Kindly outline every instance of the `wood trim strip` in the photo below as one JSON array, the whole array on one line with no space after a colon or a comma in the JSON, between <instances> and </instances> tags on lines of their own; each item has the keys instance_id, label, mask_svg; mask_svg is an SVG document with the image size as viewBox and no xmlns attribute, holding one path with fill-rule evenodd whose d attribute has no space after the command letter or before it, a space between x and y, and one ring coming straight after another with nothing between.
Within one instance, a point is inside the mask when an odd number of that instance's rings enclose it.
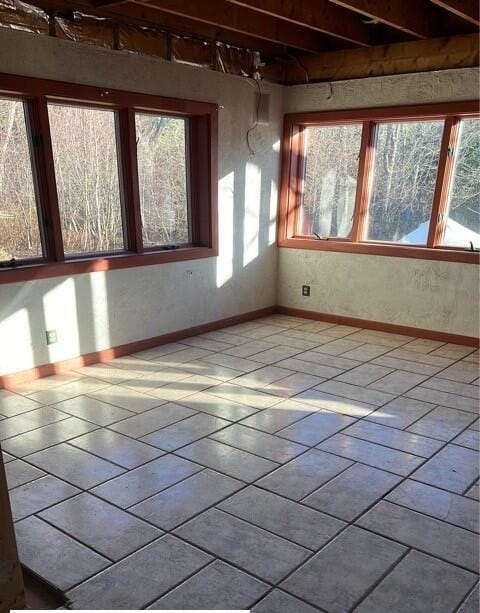
<instances>
[{"instance_id":1,"label":"wood trim strip","mask_svg":"<svg viewBox=\"0 0 480 613\"><path fill-rule=\"evenodd\" d=\"M324 240L306 239L295 237L278 241L278 247L282 248L301 249L336 252L341 252L392 257L422 259L463 263L470 264L480 264L480 253L468 250L462 250L447 248L432 248L417 246L369 242L361 242L355 243L348 241L329 239Z\"/></svg>"},{"instance_id":2,"label":"wood trim strip","mask_svg":"<svg viewBox=\"0 0 480 613\"><path fill-rule=\"evenodd\" d=\"M330 111L324 111L292 113L285 116L291 124L307 126L334 123L358 123L362 121L385 121L429 119L438 119L439 117L476 115L479 111L479 100L427 104L407 105L384 107L373 107L357 109L349 109Z\"/></svg>"},{"instance_id":3,"label":"wood trim strip","mask_svg":"<svg viewBox=\"0 0 480 613\"><path fill-rule=\"evenodd\" d=\"M138 341L133 342L102 350L58 362L46 364L30 369L0 376L0 388L10 388L23 383L40 378L69 371L84 366L100 362L104 362L121 356L141 351L165 344L178 341L185 338L245 322L276 313L275 305L263 308L177 331Z\"/></svg>"},{"instance_id":4,"label":"wood trim strip","mask_svg":"<svg viewBox=\"0 0 480 613\"><path fill-rule=\"evenodd\" d=\"M281 314L321 321L329 322L335 324L362 328L389 333L398 334L439 341L446 343L451 343L475 347L480 347L480 338L439 331L424 329L357 318L294 308L282 306L277 306L276 311Z\"/></svg>"},{"instance_id":5,"label":"wood trim strip","mask_svg":"<svg viewBox=\"0 0 480 613\"><path fill-rule=\"evenodd\" d=\"M278 240L286 240L290 235L288 226L291 219L289 204L291 195L293 189L291 177L292 175L292 165L293 149L292 140L293 124L286 118L284 124L284 128L281 151L282 168L281 172L277 227L277 236ZM293 234L293 227L291 231Z\"/></svg>"},{"instance_id":6,"label":"wood trim strip","mask_svg":"<svg viewBox=\"0 0 480 613\"><path fill-rule=\"evenodd\" d=\"M374 159L375 149L375 124L370 121L365 121L363 125L357 181L357 189L352 230L352 242L358 242L364 238L368 215L368 209L371 185L372 168Z\"/></svg>"},{"instance_id":7,"label":"wood trim strip","mask_svg":"<svg viewBox=\"0 0 480 613\"><path fill-rule=\"evenodd\" d=\"M39 196L40 200L39 205L41 212L41 231L44 237L47 260L60 262L64 260L64 251L55 174L55 170L48 112L47 99L40 97L30 102L32 131L36 138L36 146L33 147Z\"/></svg>"},{"instance_id":8,"label":"wood trim strip","mask_svg":"<svg viewBox=\"0 0 480 613\"><path fill-rule=\"evenodd\" d=\"M442 244L442 240L446 229L446 216L452 176L455 163L455 156L454 152L458 139L460 128L460 120L454 117L450 117L446 119L443 133L438 166L438 170L432 206L432 211L427 242L427 247L435 247Z\"/></svg>"},{"instance_id":9,"label":"wood trim strip","mask_svg":"<svg viewBox=\"0 0 480 613\"><path fill-rule=\"evenodd\" d=\"M51 101L75 104L86 102L94 102L100 106L120 109L128 106L140 111L168 112L174 115L203 115L213 113L218 109L217 104L205 102L167 97L99 87L9 74L0 73L0 92L10 96L33 97L44 97Z\"/></svg>"},{"instance_id":10,"label":"wood trim strip","mask_svg":"<svg viewBox=\"0 0 480 613\"><path fill-rule=\"evenodd\" d=\"M480 339L473 337L380 322L282 306L277 305L263 308L223 319L151 338L133 342L62 361L46 364L30 369L0 376L0 388L9 389L29 381L48 376L62 373L88 365L105 361L165 344L181 340L181 339L264 317L276 313L362 328L435 340L442 342L466 345L476 347L480 347Z\"/></svg>"},{"instance_id":11,"label":"wood trim strip","mask_svg":"<svg viewBox=\"0 0 480 613\"><path fill-rule=\"evenodd\" d=\"M299 129L295 130L294 137L294 152L292 162L295 165L291 176L292 186L292 192L293 198L289 202L293 204L292 220L293 224L291 228L289 225L289 231L293 230L294 234L298 233L300 228L300 223L302 215L302 210L306 165L306 139L307 137L304 126Z\"/></svg>"},{"instance_id":12,"label":"wood trim strip","mask_svg":"<svg viewBox=\"0 0 480 613\"><path fill-rule=\"evenodd\" d=\"M120 156L122 173L121 180L123 184L123 203L126 234L125 239L129 250L133 252L139 253L143 252L142 226L140 203L138 173L135 117L135 113L131 108L127 108L120 111L118 115L118 141L120 144L120 150L118 153Z\"/></svg>"},{"instance_id":13,"label":"wood trim strip","mask_svg":"<svg viewBox=\"0 0 480 613\"><path fill-rule=\"evenodd\" d=\"M62 276L137 267L214 257L218 256L218 247L190 247L152 252L136 253L124 253L101 257L70 260L63 262L50 262L33 265L23 265L17 268L13 267L0 270L0 284L20 282Z\"/></svg>"}]
</instances>

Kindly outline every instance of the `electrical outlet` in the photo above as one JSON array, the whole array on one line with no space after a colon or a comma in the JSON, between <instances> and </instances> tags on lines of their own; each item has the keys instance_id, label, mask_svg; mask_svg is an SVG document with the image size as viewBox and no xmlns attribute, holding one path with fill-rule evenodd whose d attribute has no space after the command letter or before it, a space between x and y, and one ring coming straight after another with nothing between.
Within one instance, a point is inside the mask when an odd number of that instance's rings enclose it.
<instances>
[{"instance_id":1,"label":"electrical outlet","mask_svg":"<svg viewBox=\"0 0 480 613\"><path fill-rule=\"evenodd\" d=\"M310 296L310 285L303 285L302 288L302 296Z\"/></svg>"},{"instance_id":2,"label":"electrical outlet","mask_svg":"<svg viewBox=\"0 0 480 613\"><path fill-rule=\"evenodd\" d=\"M57 334L56 330L47 330L46 333L46 337L47 345L49 345L53 344L57 342Z\"/></svg>"}]
</instances>

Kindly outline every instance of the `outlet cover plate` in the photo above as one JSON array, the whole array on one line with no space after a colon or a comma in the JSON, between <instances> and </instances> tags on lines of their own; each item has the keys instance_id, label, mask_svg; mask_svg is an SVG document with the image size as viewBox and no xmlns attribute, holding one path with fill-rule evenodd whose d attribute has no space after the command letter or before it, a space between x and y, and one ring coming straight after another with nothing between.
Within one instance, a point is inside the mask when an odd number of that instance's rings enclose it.
<instances>
[{"instance_id":1,"label":"outlet cover plate","mask_svg":"<svg viewBox=\"0 0 480 613\"><path fill-rule=\"evenodd\" d=\"M47 330L46 333L46 340L48 346L57 342L57 334L56 330Z\"/></svg>"}]
</instances>

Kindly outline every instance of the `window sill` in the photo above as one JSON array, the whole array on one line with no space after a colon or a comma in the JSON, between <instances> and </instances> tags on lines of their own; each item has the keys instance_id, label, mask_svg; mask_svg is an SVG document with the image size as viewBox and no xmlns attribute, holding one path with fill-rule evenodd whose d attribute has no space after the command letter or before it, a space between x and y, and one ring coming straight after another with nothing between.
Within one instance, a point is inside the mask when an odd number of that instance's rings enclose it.
<instances>
[{"instance_id":1,"label":"window sill","mask_svg":"<svg viewBox=\"0 0 480 613\"><path fill-rule=\"evenodd\" d=\"M480 264L480 253L466 250L447 248L432 248L402 245L394 245L382 243L354 243L349 241L332 239L320 240L305 238L289 238L285 239L279 239L278 244L279 248L287 248L350 253L396 257L445 261L475 264Z\"/></svg>"},{"instance_id":2,"label":"window sill","mask_svg":"<svg viewBox=\"0 0 480 613\"><path fill-rule=\"evenodd\" d=\"M105 256L71 259L61 262L36 262L30 265L24 264L12 267L0 268L0 284L19 282L61 276L65 276L86 273L137 267L214 257L218 255L218 250L212 247L190 247L153 252L137 253L124 253Z\"/></svg>"}]
</instances>

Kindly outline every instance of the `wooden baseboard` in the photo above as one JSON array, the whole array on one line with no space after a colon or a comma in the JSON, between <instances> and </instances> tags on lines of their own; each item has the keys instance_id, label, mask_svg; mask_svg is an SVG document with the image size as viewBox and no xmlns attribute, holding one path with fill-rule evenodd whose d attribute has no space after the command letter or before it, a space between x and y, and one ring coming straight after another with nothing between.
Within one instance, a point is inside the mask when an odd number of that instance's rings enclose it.
<instances>
[{"instance_id":1,"label":"wooden baseboard","mask_svg":"<svg viewBox=\"0 0 480 613\"><path fill-rule=\"evenodd\" d=\"M13 388L17 385L36 379L73 370L88 365L109 360L193 336L262 317L277 313L338 324L410 336L475 347L480 347L479 338L467 336L361 319L281 306L272 306L242 314L151 338L133 342L62 361L42 365L31 369L0 376L0 388Z\"/></svg>"},{"instance_id":2,"label":"wooden baseboard","mask_svg":"<svg viewBox=\"0 0 480 613\"><path fill-rule=\"evenodd\" d=\"M400 325L380 322L318 312L281 306L277 306L276 311L282 314L299 317L328 322L335 324L344 325L410 336L443 342L478 347L480 346L480 340L476 337L455 334Z\"/></svg>"},{"instance_id":3,"label":"wooden baseboard","mask_svg":"<svg viewBox=\"0 0 480 613\"><path fill-rule=\"evenodd\" d=\"M11 388L35 379L62 373L88 365L100 362L104 362L112 359L158 346L229 326L249 321L275 313L276 307L272 306L185 329L151 338L145 339L98 351L58 362L45 364L34 368L0 376L0 388Z\"/></svg>"}]
</instances>

